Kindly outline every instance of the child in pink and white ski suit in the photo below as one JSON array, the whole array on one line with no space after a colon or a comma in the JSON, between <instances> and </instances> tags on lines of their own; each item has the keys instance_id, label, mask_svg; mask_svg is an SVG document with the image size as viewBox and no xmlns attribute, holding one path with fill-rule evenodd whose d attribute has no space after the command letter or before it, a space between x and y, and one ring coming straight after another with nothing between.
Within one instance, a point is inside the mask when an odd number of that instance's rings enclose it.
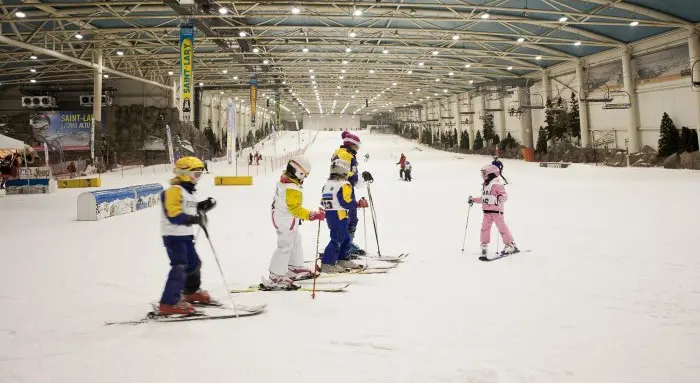
<instances>
[{"instance_id":1,"label":"child in pink and white ski suit","mask_svg":"<svg viewBox=\"0 0 700 383\"><path fill-rule=\"evenodd\" d=\"M482 255L486 256L490 239L491 224L495 223L506 246L503 251L504 254L509 253L513 253L518 251L510 231L507 226L504 220L504 204L507 200L508 196L499 176L500 172L496 166L492 165L487 165L481 168L482 177L484 181L482 192L482 197L469 197L469 201L470 206L474 203L482 204L483 218L480 238Z\"/></svg>"}]
</instances>

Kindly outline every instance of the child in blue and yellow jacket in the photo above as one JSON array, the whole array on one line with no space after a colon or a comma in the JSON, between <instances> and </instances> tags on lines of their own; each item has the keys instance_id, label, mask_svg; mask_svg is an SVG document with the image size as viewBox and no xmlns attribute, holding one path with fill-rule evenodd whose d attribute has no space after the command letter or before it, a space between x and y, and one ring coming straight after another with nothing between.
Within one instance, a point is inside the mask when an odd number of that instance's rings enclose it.
<instances>
[{"instance_id":1,"label":"child in blue and yellow jacket","mask_svg":"<svg viewBox=\"0 0 700 383\"><path fill-rule=\"evenodd\" d=\"M205 168L204 163L196 157L184 157L176 160L174 172L177 176L170 181L171 186L161 193L162 210L161 221L161 231L163 239L170 261L171 268L160 303L159 309L160 315L189 314L195 311L191 303L196 302L210 303L210 297L207 291L200 290L201 280L200 269L201 261L195 249L194 240L193 225L206 225L206 212L212 209L217 203L212 197L198 203L195 193L195 186Z\"/></svg>"},{"instance_id":2,"label":"child in blue and yellow jacket","mask_svg":"<svg viewBox=\"0 0 700 383\"><path fill-rule=\"evenodd\" d=\"M351 245L351 235L349 230L350 218L349 212L367 206L366 200L356 201L353 188L348 178L348 174L351 173L351 163L343 158L335 158L332 162L329 179L322 189L322 206L326 213L326 219L331 238L323 254L321 272L341 272L348 268L352 269L361 267L350 259Z\"/></svg>"}]
</instances>

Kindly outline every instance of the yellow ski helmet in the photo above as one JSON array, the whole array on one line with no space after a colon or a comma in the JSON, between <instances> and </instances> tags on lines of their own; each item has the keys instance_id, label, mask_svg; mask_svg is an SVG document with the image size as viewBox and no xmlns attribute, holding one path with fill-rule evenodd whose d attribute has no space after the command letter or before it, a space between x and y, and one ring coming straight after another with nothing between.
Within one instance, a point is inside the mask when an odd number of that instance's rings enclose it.
<instances>
[{"instance_id":1,"label":"yellow ski helmet","mask_svg":"<svg viewBox=\"0 0 700 383\"><path fill-rule=\"evenodd\" d=\"M205 167L203 161L196 157L190 156L179 158L175 163L175 167L174 172L179 180L186 182L196 183L199 179Z\"/></svg>"}]
</instances>

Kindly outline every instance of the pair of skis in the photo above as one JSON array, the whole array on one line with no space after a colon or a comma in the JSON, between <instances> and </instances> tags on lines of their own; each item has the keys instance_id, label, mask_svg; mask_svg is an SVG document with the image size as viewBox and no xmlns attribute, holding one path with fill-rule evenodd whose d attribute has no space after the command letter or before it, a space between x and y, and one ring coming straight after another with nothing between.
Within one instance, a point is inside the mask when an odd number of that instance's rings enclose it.
<instances>
[{"instance_id":1,"label":"pair of skis","mask_svg":"<svg viewBox=\"0 0 700 383\"><path fill-rule=\"evenodd\" d=\"M105 325L135 325L154 322L179 322L205 320L228 319L258 315L265 312L266 304L252 305L236 305L236 310L234 311L233 307L215 301L208 303L194 303L196 311L190 314L172 315L163 315L158 312L157 305L153 304L154 310L147 313L145 317L137 320L123 321L116 321L106 322Z\"/></svg>"},{"instance_id":2,"label":"pair of skis","mask_svg":"<svg viewBox=\"0 0 700 383\"><path fill-rule=\"evenodd\" d=\"M518 250L512 253L506 253L503 251L499 252L501 253L496 253L496 257L492 258L488 258L487 256L483 255L479 256L478 260L486 262L490 262L504 258L505 258L512 255L525 252L531 252L530 248L525 250Z\"/></svg>"}]
</instances>

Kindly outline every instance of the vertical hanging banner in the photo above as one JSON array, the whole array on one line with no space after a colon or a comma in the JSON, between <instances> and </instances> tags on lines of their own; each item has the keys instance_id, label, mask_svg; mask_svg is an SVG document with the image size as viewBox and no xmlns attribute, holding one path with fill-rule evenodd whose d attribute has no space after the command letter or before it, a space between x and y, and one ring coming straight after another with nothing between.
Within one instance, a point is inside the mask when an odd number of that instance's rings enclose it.
<instances>
[{"instance_id":1,"label":"vertical hanging banner","mask_svg":"<svg viewBox=\"0 0 700 383\"><path fill-rule=\"evenodd\" d=\"M90 142L90 146L91 158L93 164L94 164L95 156L95 136L96 122L94 116L91 120Z\"/></svg>"},{"instance_id":2,"label":"vertical hanging banner","mask_svg":"<svg viewBox=\"0 0 700 383\"><path fill-rule=\"evenodd\" d=\"M230 98L227 102L226 116L227 120L226 124L227 130L227 160L228 164L232 164L235 156L235 106Z\"/></svg>"},{"instance_id":3,"label":"vertical hanging banner","mask_svg":"<svg viewBox=\"0 0 700 383\"><path fill-rule=\"evenodd\" d=\"M43 144L44 152L45 156L46 166L50 168L49 161L49 151L47 143L45 143Z\"/></svg>"},{"instance_id":4,"label":"vertical hanging banner","mask_svg":"<svg viewBox=\"0 0 700 383\"><path fill-rule=\"evenodd\" d=\"M281 109L280 95L278 92L275 96L276 110L276 123L277 129L280 129L280 122L281 118L280 107Z\"/></svg>"},{"instance_id":5,"label":"vertical hanging banner","mask_svg":"<svg viewBox=\"0 0 700 383\"><path fill-rule=\"evenodd\" d=\"M186 122L192 121L193 109L193 78L194 28L189 25L182 25L180 31L180 79L182 120Z\"/></svg>"},{"instance_id":6,"label":"vertical hanging banner","mask_svg":"<svg viewBox=\"0 0 700 383\"><path fill-rule=\"evenodd\" d=\"M175 162L173 146L171 129L170 129L169 125L166 124L166 142L168 147L169 159L172 165Z\"/></svg>"},{"instance_id":7,"label":"vertical hanging banner","mask_svg":"<svg viewBox=\"0 0 700 383\"><path fill-rule=\"evenodd\" d=\"M255 74L254 73L250 80L250 91L251 113L251 121L254 126L256 119L257 90L257 79Z\"/></svg>"}]
</instances>

